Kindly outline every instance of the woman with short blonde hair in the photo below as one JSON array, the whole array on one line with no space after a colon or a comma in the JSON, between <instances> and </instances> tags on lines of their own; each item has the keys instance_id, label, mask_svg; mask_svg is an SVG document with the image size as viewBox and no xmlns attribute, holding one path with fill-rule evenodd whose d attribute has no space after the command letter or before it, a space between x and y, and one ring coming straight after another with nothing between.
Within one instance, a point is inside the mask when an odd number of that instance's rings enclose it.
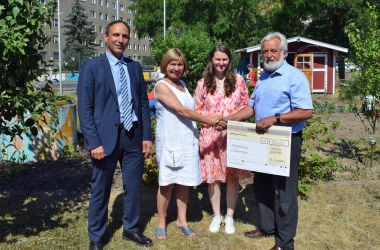
<instances>
[{"instance_id":1,"label":"woman with short blonde hair","mask_svg":"<svg viewBox=\"0 0 380 250\"><path fill-rule=\"evenodd\" d=\"M156 149L157 161L159 168L159 188L157 196L157 201L158 219L156 231L156 238L160 240L166 240L167 236L166 231L166 220L165 216L173 187L176 183L176 194L178 213L176 224L183 232L186 236L191 238L196 237L195 232L190 227L187 222L186 215L188 196L188 186L198 186L202 181L201 170L199 165L198 142L198 132L195 122L201 122L213 127L218 126L218 122L222 117L218 115L212 116L203 116L194 111L195 106L194 101L185 84L180 78L186 73L187 69L186 60L181 50L173 48L166 52L162 60L161 71L166 75L162 80L158 81L155 87L156 113L157 117L156 134Z\"/></svg>"}]
</instances>

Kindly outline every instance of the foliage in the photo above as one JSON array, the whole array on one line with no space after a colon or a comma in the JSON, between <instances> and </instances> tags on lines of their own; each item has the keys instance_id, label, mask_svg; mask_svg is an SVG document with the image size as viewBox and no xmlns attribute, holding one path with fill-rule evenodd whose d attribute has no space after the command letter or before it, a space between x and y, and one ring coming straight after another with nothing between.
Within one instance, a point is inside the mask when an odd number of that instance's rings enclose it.
<instances>
[{"instance_id":1,"label":"foliage","mask_svg":"<svg viewBox=\"0 0 380 250\"><path fill-rule=\"evenodd\" d=\"M64 56L63 60L68 64L65 65L68 70L79 70L79 51L81 54L81 62L82 62L95 56L95 48L96 44L94 44L97 34L94 25L92 25L92 21L87 21L88 16L80 2L80 0L76 0L72 6L72 12L67 16L68 20L63 20L66 24L62 26L66 29L63 34L68 37L65 38L66 42L66 46L63 50Z\"/></svg>"},{"instance_id":2,"label":"foliage","mask_svg":"<svg viewBox=\"0 0 380 250\"><path fill-rule=\"evenodd\" d=\"M58 155L61 157L65 157L78 158L79 156L75 151L73 148L69 148L69 146L67 145L65 145L62 150L62 152Z\"/></svg>"},{"instance_id":3,"label":"foliage","mask_svg":"<svg viewBox=\"0 0 380 250\"><path fill-rule=\"evenodd\" d=\"M145 160L144 166L143 185L152 185L154 186L158 184L158 174L159 170L157 162L156 151L155 144L152 149L152 151L151 155L147 158ZM157 123L155 118L153 118L151 122L153 140L154 142L155 137L156 125Z\"/></svg>"},{"instance_id":4,"label":"foliage","mask_svg":"<svg viewBox=\"0 0 380 250\"><path fill-rule=\"evenodd\" d=\"M329 126L326 122L331 115L331 110L319 108L314 101L314 113L312 118L306 121L303 131L303 140L304 142L302 146L300 160L300 166L298 170L299 178L299 193L302 197L306 197L312 190L312 185L322 181L329 181L334 179L333 173L338 169L340 165L337 161L339 157L336 153L329 157L323 158L317 154L308 155L312 150L312 144L318 143L318 145L324 145L328 143L333 144L335 143L335 135L327 131L336 129L339 125L339 122L333 122Z\"/></svg>"},{"instance_id":5,"label":"foliage","mask_svg":"<svg viewBox=\"0 0 380 250\"><path fill-rule=\"evenodd\" d=\"M188 29L201 29L212 39L219 40L232 48L241 48L247 46L247 37L256 37L260 38L269 31L265 23L266 17L262 15L262 10L268 8L262 0L237 0L233 1L227 0L166 0L166 24L167 30L177 30L182 31ZM138 0L131 7L132 11L137 11L134 15L133 24L139 37L150 36L157 40L157 36L163 33L164 20L163 9L163 1Z\"/></svg>"},{"instance_id":6,"label":"foliage","mask_svg":"<svg viewBox=\"0 0 380 250\"><path fill-rule=\"evenodd\" d=\"M328 114L337 113L350 113L353 111L349 109L351 108L345 108L347 107L340 105L341 106L337 106L333 103L327 102L328 101L322 102L315 100L313 101L314 113L319 113L323 114L324 113Z\"/></svg>"},{"instance_id":7,"label":"foliage","mask_svg":"<svg viewBox=\"0 0 380 250\"><path fill-rule=\"evenodd\" d=\"M41 115L54 101L62 98L55 95L48 84L42 89L35 93L32 81L36 81L38 77L46 72L45 68L40 68L39 64L47 66L38 52L38 49L42 49L49 41L48 37L43 36L43 27L41 23L44 22L50 25L55 9L55 3L51 2L47 3L44 9L40 2L35 0L11 0L0 6L0 51L2 51L0 65L0 78L1 82L0 89L0 128L1 134L10 136L12 141L14 137L19 136L24 133L32 139L32 135L36 136L38 132L37 128L41 128L40 121L45 119ZM48 83L53 84L50 80Z\"/></svg>"},{"instance_id":8,"label":"foliage","mask_svg":"<svg viewBox=\"0 0 380 250\"><path fill-rule=\"evenodd\" d=\"M168 49L173 48L178 48L184 53L189 69L186 75L181 79L184 80L191 94L195 91L197 84L198 80L202 78L202 73L205 69L208 58L208 54L214 46L215 41L210 39L208 35L204 31L195 29L188 29L181 32L172 30L169 30L166 34L165 41L163 38L163 34L157 35L152 45L155 60L160 62Z\"/></svg>"},{"instance_id":9,"label":"foliage","mask_svg":"<svg viewBox=\"0 0 380 250\"><path fill-rule=\"evenodd\" d=\"M17 163L11 162L13 163L0 163L0 181L3 180L11 179L14 175L15 176L19 175L22 170L26 169L26 168L23 164Z\"/></svg>"},{"instance_id":10,"label":"foliage","mask_svg":"<svg viewBox=\"0 0 380 250\"><path fill-rule=\"evenodd\" d=\"M151 56L144 56L142 60L142 64L145 65L155 65L157 64L153 57Z\"/></svg>"},{"instance_id":11,"label":"foliage","mask_svg":"<svg viewBox=\"0 0 380 250\"><path fill-rule=\"evenodd\" d=\"M363 10L368 18L367 26L363 27L359 26L356 20L350 20L348 25L345 30L350 40L350 46L356 62L359 62L361 66L361 70L352 74L352 79L351 84L342 88L340 92L340 97L350 103L349 108L359 116L363 122L366 132L373 134L376 132L376 125L380 116L379 110L380 102L380 70L379 66L380 58L380 48L378 45L380 42L380 24L378 20L378 12L376 7L367 3L368 7ZM358 107L354 101L358 98L363 100L361 107ZM372 145L371 154L371 168L372 165L374 145ZM370 128L365 125L362 116L369 122ZM363 110L365 110L364 114L359 113Z\"/></svg>"}]
</instances>

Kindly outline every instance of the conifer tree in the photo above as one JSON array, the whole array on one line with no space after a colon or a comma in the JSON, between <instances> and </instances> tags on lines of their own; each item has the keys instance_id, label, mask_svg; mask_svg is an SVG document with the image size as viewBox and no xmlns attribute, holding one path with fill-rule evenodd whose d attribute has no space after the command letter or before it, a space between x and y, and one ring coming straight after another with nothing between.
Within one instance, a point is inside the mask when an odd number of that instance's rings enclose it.
<instances>
[{"instance_id":1,"label":"conifer tree","mask_svg":"<svg viewBox=\"0 0 380 250\"><path fill-rule=\"evenodd\" d=\"M63 50L64 56L63 60L65 64L65 68L69 70L79 70L79 53L80 51L81 60L82 64L85 60L95 57L95 46L94 41L97 35L92 21L88 21L88 16L80 2L80 0L76 0L72 7L72 12L68 15L66 20L63 20L66 24L62 26L67 29L63 33L65 36L66 45Z\"/></svg>"}]
</instances>

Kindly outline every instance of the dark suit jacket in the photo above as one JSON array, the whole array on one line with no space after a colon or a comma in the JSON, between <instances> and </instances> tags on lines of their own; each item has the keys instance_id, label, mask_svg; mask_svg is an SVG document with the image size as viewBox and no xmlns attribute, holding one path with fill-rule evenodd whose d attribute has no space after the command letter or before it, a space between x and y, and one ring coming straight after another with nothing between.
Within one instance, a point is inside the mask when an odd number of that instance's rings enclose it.
<instances>
[{"instance_id":1,"label":"dark suit jacket","mask_svg":"<svg viewBox=\"0 0 380 250\"><path fill-rule=\"evenodd\" d=\"M105 52L102 56L91 59L84 62L82 68L79 78L77 91L78 101L78 111L81 130L85 138L85 149L89 151L102 145L104 148L106 155L110 155L114 149L116 144L120 119L119 107L117 99L116 89L110 65ZM133 107L138 120L138 127L142 136L141 141L152 141L151 122L149 111L149 105L147 95L146 85L143 77L141 65L137 62L127 58L125 58L131 83L130 83L133 102Z\"/></svg>"}]
</instances>

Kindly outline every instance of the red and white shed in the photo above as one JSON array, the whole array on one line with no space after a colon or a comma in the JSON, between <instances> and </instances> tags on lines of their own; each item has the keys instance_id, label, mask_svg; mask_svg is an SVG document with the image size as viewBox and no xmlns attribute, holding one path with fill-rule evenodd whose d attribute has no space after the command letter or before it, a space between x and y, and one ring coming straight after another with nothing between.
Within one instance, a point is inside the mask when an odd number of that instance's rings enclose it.
<instances>
[{"instance_id":1,"label":"red and white shed","mask_svg":"<svg viewBox=\"0 0 380 250\"><path fill-rule=\"evenodd\" d=\"M289 64L298 68L304 72L309 81L311 93L330 93L335 94L335 90L336 58L339 52L347 53L348 49L334 45L302 37L295 37L287 39L288 45L288 55L286 60ZM261 51L261 44L254 46L234 51L241 54L241 59L246 59L248 62L253 64L255 68L264 69Z\"/></svg>"}]
</instances>

